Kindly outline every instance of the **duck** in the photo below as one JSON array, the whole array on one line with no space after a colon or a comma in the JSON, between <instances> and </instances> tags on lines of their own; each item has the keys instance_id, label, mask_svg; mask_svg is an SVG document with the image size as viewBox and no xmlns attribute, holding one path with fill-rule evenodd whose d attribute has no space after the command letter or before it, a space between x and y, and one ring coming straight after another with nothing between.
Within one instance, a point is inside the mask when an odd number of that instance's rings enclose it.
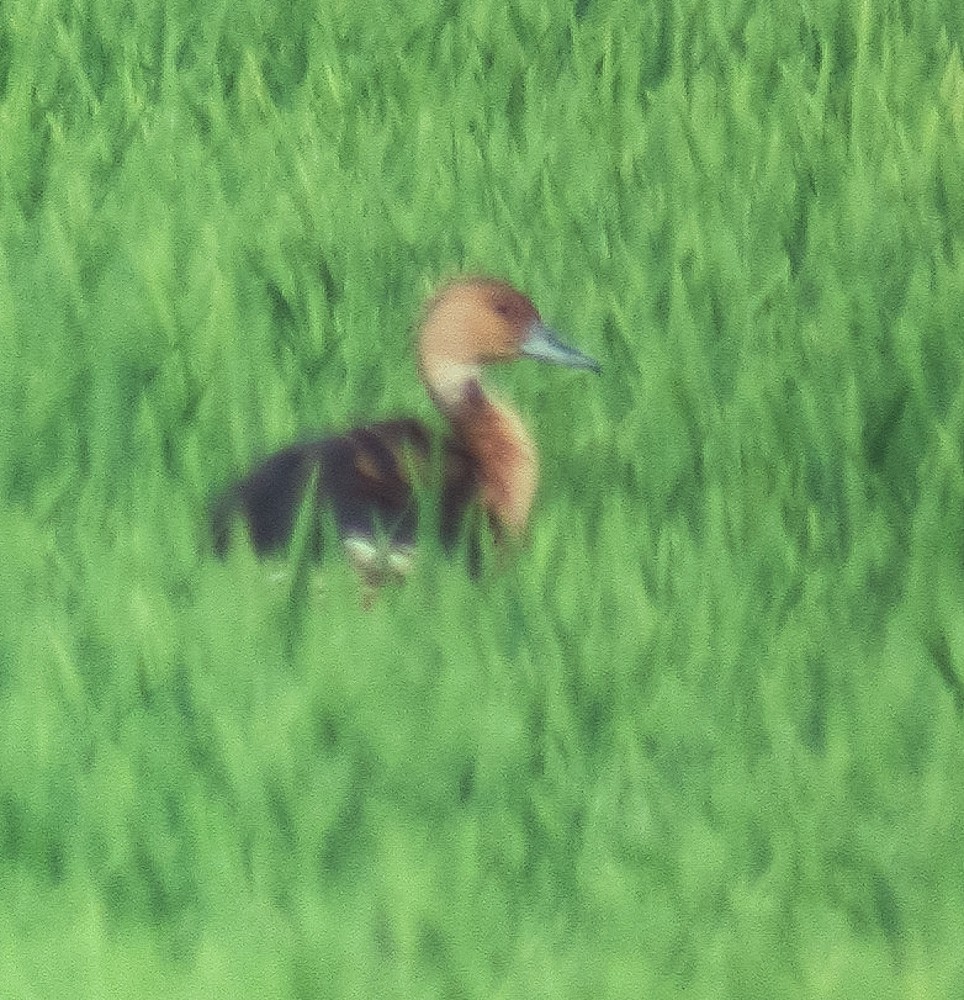
<instances>
[{"instance_id":1,"label":"duck","mask_svg":"<svg viewBox=\"0 0 964 1000\"><path fill-rule=\"evenodd\" d=\"M229 550L237 521L244 523L252 548L259 557L281 552L288 546L310 491L312 521L308 537L313 556L321 556L321 514L329 510L349 561L369 586L404 578L413 567L421 506L432 495L438 508L435 523L444 553L451 554L466 536L469 573L476 577L480 570L482 525L487 523L497 546L524 538L540 478L537 447L518 413L486 388L482 370L490 365L528 359L599 373L601 367L592 357L569 345L541 317L531 299L506 281L489 277L460 277L447 283L423 306L417 341L418 373L429 397L449 426L440 434L413 417L388 419L291 445L271 454L220 494L213 508L212 523L215 553L223 557Z\"/></svg>"}]
</instances>

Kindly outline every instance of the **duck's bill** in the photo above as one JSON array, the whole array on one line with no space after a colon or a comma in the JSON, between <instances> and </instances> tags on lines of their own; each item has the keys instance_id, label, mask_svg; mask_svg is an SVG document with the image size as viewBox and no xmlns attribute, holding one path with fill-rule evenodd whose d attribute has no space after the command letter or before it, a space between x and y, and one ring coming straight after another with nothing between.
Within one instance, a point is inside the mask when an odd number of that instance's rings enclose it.
<instances>
[{"instance_id":1,"label":"duck's bill","mask_svg":"<svg viewBox=\"0 0 964 1000\"><path fill-rule=\"evenodd\" d=\"M538 322L531 325L520 347L520 353L525 357L578 369L586 369L597 373L601 371L600 366L594 359L576 349L565 344L553 330Z\"/></svg>"}]
</instances>

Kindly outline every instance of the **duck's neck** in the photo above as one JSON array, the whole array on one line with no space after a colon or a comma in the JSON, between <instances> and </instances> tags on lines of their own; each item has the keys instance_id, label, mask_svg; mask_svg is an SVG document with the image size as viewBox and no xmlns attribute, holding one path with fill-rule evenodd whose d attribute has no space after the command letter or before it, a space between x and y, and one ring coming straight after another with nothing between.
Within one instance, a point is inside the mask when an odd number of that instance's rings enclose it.
<instances>
[{"instance_id":1,"label":"duck's neck","mask_svg":"<svg viewBox=\"0 0 964 1000\"><path fill-rule=\"evenodd\" d=\"M526 526L538 483L538 462L536 448L518 415L504 403L498 403L483 391L477 368L465 369L458 380L451 379L444 385L428 385L430 394L450 423L455 433L478 462L480 481L480 498L483 506L508 536L520 537Z\"/></svg>"}]
</instances>

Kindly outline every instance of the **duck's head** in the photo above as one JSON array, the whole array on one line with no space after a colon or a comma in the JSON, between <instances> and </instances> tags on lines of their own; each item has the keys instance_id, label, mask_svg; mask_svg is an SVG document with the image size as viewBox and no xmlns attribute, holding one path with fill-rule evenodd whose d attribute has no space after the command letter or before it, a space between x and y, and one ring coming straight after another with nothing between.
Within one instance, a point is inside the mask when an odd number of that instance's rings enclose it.
<instances>
[{"instance_id":1,"label":"duck's head","mask_svg":"<svg viewBox=\"0 0 964 1000\"><path fill-rule=\"evenodd\" d=\"M489 278L466 278L451 282L429 301L422 320L419 343L419 358L422 375L432 394L443 407L458 406L468 387L478 387L482 365L528 358L599 372L599 366L592 358L563 343L555 332L544 324L537 310L529 298L505 282Z\"/></svg>"}]
</instances>

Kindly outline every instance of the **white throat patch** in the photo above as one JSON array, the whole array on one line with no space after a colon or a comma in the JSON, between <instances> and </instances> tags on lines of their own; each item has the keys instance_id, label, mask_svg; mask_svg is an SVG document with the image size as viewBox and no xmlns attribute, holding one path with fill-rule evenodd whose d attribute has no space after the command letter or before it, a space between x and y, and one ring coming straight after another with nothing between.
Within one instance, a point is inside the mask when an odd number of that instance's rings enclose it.
<instances>
[{"instance_id":1,"label":"white throat patch","mask_svg":"<svg viewBox=\"0 0 964 1000\"><path fill-rule=\"evenodd\" d=\"M424 372L426 381L439 403L448 408L456 408L464 399L465 387L473 382L480 383L481 377L481 369L479 365L470 363L456 363L447 362L434 365L426 363Z\"/></svg>"}]
</instances>

